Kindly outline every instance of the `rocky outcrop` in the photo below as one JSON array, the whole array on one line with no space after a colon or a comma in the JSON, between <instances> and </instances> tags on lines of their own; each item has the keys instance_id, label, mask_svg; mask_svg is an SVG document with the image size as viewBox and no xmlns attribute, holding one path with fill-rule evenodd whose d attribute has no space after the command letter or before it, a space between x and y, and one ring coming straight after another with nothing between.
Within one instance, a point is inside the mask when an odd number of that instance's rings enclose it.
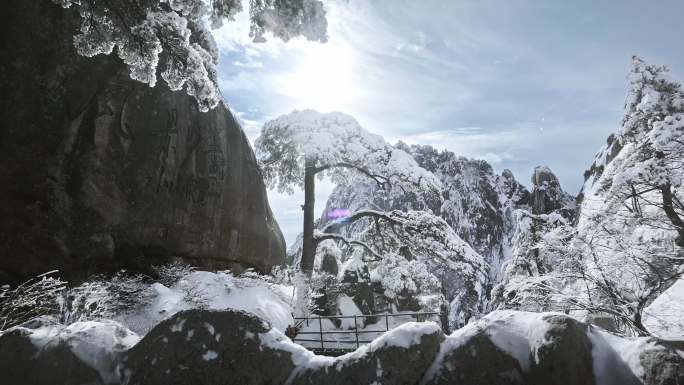
<instances>
[{"instance_id":1,"label":"rocky outcrop","mask_svg":"<svg viewBox=\"0 0 684 385\"><path fill-rule=\"evenodd\" d=\"M593 333L588 326L567 316L555 313L532 313L505 311L491 313L486 317L455 332L442 343L440 352L422 383L426 385L461 383L465 384L588 385L607 385L618 384L625 385L652 384L647 380L642 382L634 374L635 368L629 368L625 363L625 359L605 340L593 337ZM628 349L639 345L641 341L619 340L623 348Z\"/></svg>"},{"instance_id":2,"label":"rocky outcrop","mask_svg":"<svg viewBox=\"0 0 684 385\"><path fill-rule=\"evenodd\" d=\"M207 113L199 113L194 100L182 91L172 92L161 82L153 88L130 79L125 67L115 55L87 58L76 55L71 39L78 26L75 11L65 10L49 1L10 0L4 4L0 19L0 87L3 91L0 97L0 223L0 282L16 282L51 269L60 269L68 279L122 268L143 271L151 264L172 256L180 257L194 265L207 268L237 268L249 266L264 270L284 261L284 241L268 205L265 189L250 144L230 111L222 105Z\"/></svg>"},{"instance_id":3,"label":"rocky outcrop","mask_svg":"<svg viewBox=\"0 0 684 385\"><path fill-rule=\"evenodd\" d=\"M11 329L0 335L0 371L3 385L52 385L56 384L73 385L89 384L96 385L119 384L119 378L116 369L120 355L138 341L138 337L124 327L112 321L92 322L78 322L66 327L57 323L54 319L46 317L31 321Z\"/></svg>"},{"instance_id":4,"label":"rocky outcrop","mask_svg":"<svg viewBox=\"0 0 684 385\"><path fill-rule=\"evenodd\" d=\"M485 332L479 332L462 343L458 338L448 338L443 347L443 352L433 368L434 372L427 383L431 385L448 385L453 384L456 377L462 384L477 385L487 385L491 384L504 385L520 385L524 384L522 369L516 359L496 346ZM479 363L487 362L486 366ZM450 349L452 343L456 346Z\"/></svg>"},{"instance_id":5,"label":"rocky outcrop","mask_svg":"<svg viewBox=\"0 0 684 385\"><path fill-rule=\"evenodd\" d=\"M79 359L66 345L60 344L40 352L31 342L27 335L17 329L9 333L4 334L0 340L0 357L4 357L0 364L0 371L2 369L3 383L9 385L38 385L61 384L69 385L90 384L100 385L105 383L99 377L98 372Z\"/></svg>"},{"instance_id":6,"label":"rocky outcrop","mask_svg":"<svg viewBox=\"0 0 684 385\"><path fill-rule=\"evenodd\" d=\"M249 385L284 384L295 367L292 353L268 343L277 338L287 338L280 334L270 335L271 326L255 316L239 311L190 310L179 313L157 325L135 346L126 355L122 360L121 371L123 383L128 385L183 384L234 384Z\"/></svg>"},{"instance_id":7,"label":"rocky outcrop","mask_svg":"<svg viewBox=\"0 0 684 385\"><path fill-rule=\"evenodd\" d=\"M639 360L644 369L644 383L651 385L676 385L684 383L684 360L681 352L679 353L672 348L662 343L656 343L656 348L643 351L639 356Z\"/></svg>"},{"instance_id":8,"label":"rocky outcrop","mask_svg":"<svg viewBox=\"0 0 684 385\"><path fill-rule=\"evenodd\" d=\"M533 186L533 190L531 194L530 204L532 213L536 215L547 214L558 211L565 217L572 219L574 216L574 198L562 190L559 181L553 172L548 167L536 166L531 179Z\"/></svg>"},{"instance_id":9,"label":"rocky outcrop","mask_svg":"<svg viewBox=\"0 0 684 385\"><path fill-rule=\"evenodd\" d=\"M493 312L445 337L436 323L407 323L398 327L351 353L335 358L316 355L291 341L280 332L255 316L241 311L188 310L177 314L159 324L134 346L137 336L112 321L76 323L66 327L41 320L10 329L0 336L0 370L4 384L147 384L319 385L341 384L432 385L450 384L555 385L676 385L684 380L684 357L672 345L654 338L629 338L619 337L579 322L559 313Z\"/></svg>"},{"instance_id":10,"label":"rocky outcrop","mask_svg":"<svg viewBox=\"0 0 684 385\"><path fill-rule=\"evenodd\" d=\"M579 213L587 191L592 189L593 185L602 175L607 164L611 162L620 152L623 148L623 144L620 136L612 134L607 137L606 144L597 152L591 165L584 173L584 183L580 192L577 198L578 213L577 217L579 217Z\"/></svg>"},{"instance_id":11,"label":"rocky outcrop","mask_svg":"<svg viewBox=\"0 0 684 385\"><path fill-rule=\"evenodd\" d=\"M592 345L587 332L587 325L581 323L570 317L557 315L544 317L544 321L548 324L548 328L544 334L545 343L538 347L535 359L529 374L530 381L539 384L592 385L596 383L593 373Z\"/></svg>"}]
</instances>

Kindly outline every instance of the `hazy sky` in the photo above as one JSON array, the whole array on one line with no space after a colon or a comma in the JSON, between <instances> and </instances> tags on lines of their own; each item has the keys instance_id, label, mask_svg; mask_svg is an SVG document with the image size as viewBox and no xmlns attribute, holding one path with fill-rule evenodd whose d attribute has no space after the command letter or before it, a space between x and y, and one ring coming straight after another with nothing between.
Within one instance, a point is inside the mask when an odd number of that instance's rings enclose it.
<instances>
[{"instance_id":1,"label":"hazy sky","mask_svg":"<svg viewBox=\"0 0 684 385\"><path fill-rule=\"evenodd\" d=\"M517 179L528 185L533 166L549 165L568 192L577 193L581 185L583 172L609 133L617 129L623 104L630 59L635 53L652 62L671 66L673 77L684 80L684 23L680 22L684 11L684 0L649 1L543 0L484 0L400 1L339 0L326 2L329 25L329 43L323 44L298 40L285 43L272 39L262 45L249 42L246 14L215 33L221 50L220 81L223 93L251 140L256 139L263 122L296 109L314 108L322 112L341 111L352 115L368 130L382 135L389 141L429 144L461 155L488 160L497 172L511 168ZM301 230L301 192L291 197L269 192L271 205L289 245ZM317 191L317 206L319 214L332 187L324 182Z\"/></svg>"}]
</instances>

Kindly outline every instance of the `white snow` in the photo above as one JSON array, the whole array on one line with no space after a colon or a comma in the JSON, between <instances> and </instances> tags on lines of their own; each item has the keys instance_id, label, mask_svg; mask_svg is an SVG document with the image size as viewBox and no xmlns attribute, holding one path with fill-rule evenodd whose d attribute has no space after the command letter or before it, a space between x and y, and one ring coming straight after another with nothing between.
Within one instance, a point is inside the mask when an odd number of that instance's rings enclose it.
<instances>
[{"instance_id":1,"label":"white snow","mask_svg":"<svg viewBox=\"0 0 684 385\"><path fill-rule=\"evenodd\" d=\"M684 339L684 279L680 279L651 303L644 311L644 324L649 331L654 335L661 338L670 339Z\"/></svg>"},{"instance_id":2,"label":"white snow","mask_svg":"<svg viewBox=\"0 0 684 385\"><path fill-rule=\"evenodd\" d=\"M215 359L219 356L218 355L215 351L209 350L205 352L205 353L203 356L203 360L206 361L210 361Z\"/></svg>"},{"instance_id":3,"label":"white snow","mask_svg":"<svg viewBox=\"0 0 684 385\"><path fill-rule=\"evenodd\" d=\"M340 294L337 299L337 307L341 316L346 316L363 315L362 311L357 307L352 298L349 297L343 294ZM356 327L362 327L365 323L365 318L361 317L357 317L356 324L354 318L341 318L342 323L341 328L344 329L353 329Z\"/></svg>"},{"instance_id":4,"label":"white snow","mask_svg":"<svg viewBox=\"0 0 684 385\"><path fill-rule=\"evenodd\" d=\"M419 197L425 194L438 194L441 183L433 174L418 166L415 160L407 153L390 145L382 137L366 131L353 117L339 112L321 113L311 110L303 110L284 115L266 123L255 143L255 152L262 165L266 182L271 187L276 187L283 192L293 192L293 187L301 185L304 172L304 158L308 157L317 161L317 167L345 164L351 167L333 167L324 172L336 183L369 182L368 177L354 168L363 168L371 174L387 177L387 180L410 191L416 191ZM273 163L273 159L280 160Z\"/></svg>"},{"instance_id":5,"label":"white snow","mask_svg":"<svg viewBox=\"0 0 684 385\"><path fill-rule=\"evenodd\" d=\"M144 334L162 320L170 317L180 311L195 308L201 308L219 310L230 309L241 310L252 313L269 322L274 327L283 330L293 323L291 302L292 288L265 282L261 279L236 277L224 272L214 272L196 271L185 276L177 283L169 288L159 283L151 285L157 294L150 305L139 309L137 314L128 317L137 321L130 327L140 334ZM184 328L181 323L172 326L172 331L180 331ZM205 324L206 328L213 334L213 325Z\"/></svg>"},{"instance_id":6,"label":"white snow","mask_svg":"<svg viewBox=\"0 0 684 385\"><path fill-rule=\"evenodd\" d=\"M55 323L48 323L36 329L25 328L20 326L16 328L27 334L30 340L39 351L64 342L78 358L91 367L97 370L103 380L107 383L118 381L115 365L115 357L116 353L128 350L139 341L140 337L117 322L109 320L76 322L68 326Z\"/></svg>"},{"instance_id":7,"label":"white snow","mask_svg":"<svg viewBox=\"0 0 684 385\"><path fill-rule=\"evenodd\" d=\"M540 346L547 342L544 336L549 328L549 324L541 318L553 314L559 313L540 313L505 311L497 311L486 316L481 322L487 324L486 332L489 336L492 342L500 349L508 353L513 357L517 359L524 371L529 370L531 364L530 357L537 362L538 358L537 352Z\"/></svg>"},{"instance_id":8,"label":"white snow","mask_svg":"<svg viewBox=\"0 0 684 385\"><path fill-rule=\"evenodd\" d=\"M640 361L640 355L644 350L659 349L663 349L655 344L652 339L645 337L634 337L630 338L617 336L597 328L592 328L588 334L592 343L592 350L594 362L594 371L597 379L597 383L610 383L610 375L607 374L609 368L612 374L621 364L625 365L625 369L629 369L637 378L643 378L644 373L644 369Z\"/></svg>"}]
</instances>

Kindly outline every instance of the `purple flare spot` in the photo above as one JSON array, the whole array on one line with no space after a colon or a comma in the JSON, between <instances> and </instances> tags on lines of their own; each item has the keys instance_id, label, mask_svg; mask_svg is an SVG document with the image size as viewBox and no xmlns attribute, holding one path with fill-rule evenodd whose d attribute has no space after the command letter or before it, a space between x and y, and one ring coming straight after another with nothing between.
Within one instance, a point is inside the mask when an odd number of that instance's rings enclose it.
<instances>
[{"instance_id":1,"label":"purple flare spot","mask_svg":"<svg viewBox=\"0 0 684 385\"><path fill-rule=\"evenodd\" d=\"M327 215L328 219L338 219L347 217L351 215L351 213L349 209L337 208L328 212Z\"/></svg>"}]
</instances>

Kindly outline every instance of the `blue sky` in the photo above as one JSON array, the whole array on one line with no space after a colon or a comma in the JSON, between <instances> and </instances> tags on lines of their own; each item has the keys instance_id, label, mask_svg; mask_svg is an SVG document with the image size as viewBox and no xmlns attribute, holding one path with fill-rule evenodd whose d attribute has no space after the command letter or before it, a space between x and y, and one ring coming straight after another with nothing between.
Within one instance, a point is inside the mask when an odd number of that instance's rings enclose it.
<instances>
[{"instance_id":1,"label":"blue sky","mask_svg":"<svg viewBox=\"0 0 684 385\"><path fill-rule=\"evenodd\" d=\"M329 42L324 44L296 40L286 43L273 39L260 45L249 42L246 14L215 32L221 55L219 73L222 92L252 141L265 121L296 109L313 108L322 112L341 111L354 116L367 130L383 135L388 141L429 144L461 155L488 160L496 170L511 169L518 180L528 185L531 172L535 165L547 165L556 173L567 192L577 193L582 183L582 175L606 137L617 129L622 109L630 58L635 53L654 63L670 65L674 78L684 79L684 22L684 1L485 0L402 1L335 0L326 2L329 25ZM289 196L269 192L271 205L289 244L300 231L302 193ZM320 211L332 186L322 182L317 192L317 206Z\"/></svg>"}]
</instances>

